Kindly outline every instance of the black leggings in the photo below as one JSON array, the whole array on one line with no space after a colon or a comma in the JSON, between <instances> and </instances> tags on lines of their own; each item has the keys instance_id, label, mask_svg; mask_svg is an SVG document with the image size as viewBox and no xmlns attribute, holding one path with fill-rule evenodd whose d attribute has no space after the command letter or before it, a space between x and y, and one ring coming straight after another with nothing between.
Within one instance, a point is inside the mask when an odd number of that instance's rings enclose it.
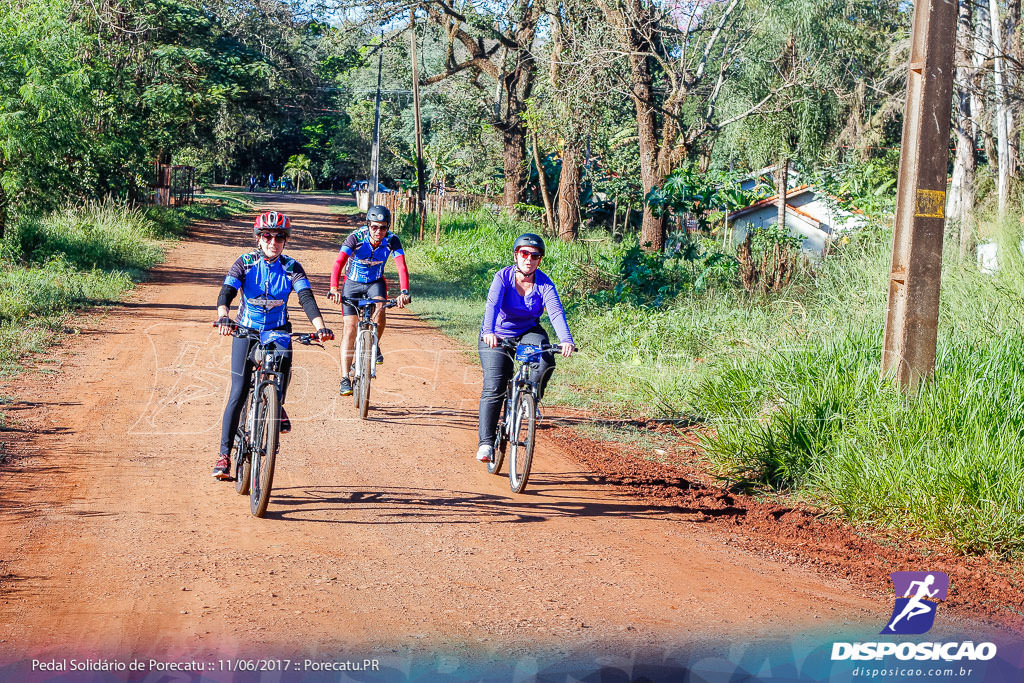
<instances>
[{"instance_id":1,"label":"black leggings","mask_svg":"<svg viewBox=\"0 0 1024 683\"><path fill-rule=\"evenodd\" d=\"M493 444L497 425L507 385L513 374L514 364L510 353L500 347L492 349L481 340L478 345L484 377L479 409L479 444ZM507 338L510 342L537 345L550 343L547 333L541 326L537 325L518 337ZM543 397L544 390L555 366L554 355L550 352L544 352L537 367L540 374L539 397Z\"/></svg>"},{"instance_id":2,"label":"black leggings","mask_svg":"<svg viewBox=\"0 0 1024 683\"><path fill-rule=\"evenodd\" d=\"M232 380L228 401L223 414L220 454L230 453L235 432L237 428L245 398L250 390L253 363L250 357L252 347L256 344L255 340L235 337L232 342L231 364ZM279 403L284 404L287 389L290 378L290 371L292 359L292 351L290 347L284 353L280 368L282 375L282 388Z\"/></svg>"}]
</instances>

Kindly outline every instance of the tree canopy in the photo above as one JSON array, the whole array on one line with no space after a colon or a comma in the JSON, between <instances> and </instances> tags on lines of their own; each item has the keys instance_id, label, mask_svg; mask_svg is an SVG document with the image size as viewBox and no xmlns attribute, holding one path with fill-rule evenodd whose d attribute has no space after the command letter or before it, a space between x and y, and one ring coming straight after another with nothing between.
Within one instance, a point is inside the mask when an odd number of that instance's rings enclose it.
<instances>
[{"instance_id":1,"label":"tree canopy","mask_svg":"<svg viewBox=\"0 0 1024 683\"><path fill-rule=\"evenodd\" d=\"M665 243L666 224L645 199L677 169L749 171L786 159L806 174L842 175L862 164L894 166L899 140L910 4L897 0L520 0L482 1L333 0L315 3L281 0L11 0L0 7L0 215L46 210L66 201L111 195L138 202L147 195L153 161L196 164L204 182L240 182L251 174L298 172L306 185L335 188L369 174L378 56L382 56L381 179L390 184L415 182L410 39L417 42L422 103L425 164L430 181L490 195L507 208L545 204L559 235L572 240L581 222L612 224L626 217L653 249ZM1020 63L1020 0L1004 0L962 15L960 32L966 60L962 96L974 104L963 133L977 145L980 168L997 168L995 117L1008 116L1011 142L1006 166L1016 177L1020 114L1015 94L999 110L992 85L993 63L1002 63L1011 87ZM995 7L1006 34L992 41L991 7Z\"/></svg>"}]
</instances>

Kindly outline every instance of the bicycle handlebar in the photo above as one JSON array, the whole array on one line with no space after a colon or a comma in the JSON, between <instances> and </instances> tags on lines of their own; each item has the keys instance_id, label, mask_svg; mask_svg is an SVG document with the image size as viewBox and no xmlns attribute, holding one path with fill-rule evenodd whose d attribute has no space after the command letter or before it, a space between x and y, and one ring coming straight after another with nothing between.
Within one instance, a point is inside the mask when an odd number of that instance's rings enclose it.
<instances>
[{"instance_id":1,"label":"bicycle handlebar","mask_svg":"<svg viewBox=\"0 0 1024 683\"><path fill-rule=\"evenodd\" d=\"M347 302L361 308L372 305L382 305L387 309L398 305L396 299L378 300L380 299L368 299L342 296L341 298L342 302Z\"/></svg>"},{"instance_id":2,"label":"bicycle handlebar","mask_svg":"<svg viewBox=\"0 0 1024 683\"><path fill-rule=\"evenodd\" d=\"M542 351L561 351L561 344L528 344L526 345L538 347ZM507 339L499 338L499 342L498 346L510 350L514 351L518 345L518 344L512 342ZM579 351L580 347L574 344L574 353ZM484 337L479 337L482 342Z\"/></svg>"},{"instance_id":3,"label":"bicycle handlebar","mask_svg":"<svg viewBox=\"0 0 1024 683\"><path fill-rule=\"evenodd\" d=\"M232 320L227 324L232 330L232 336L239 338L246 338L260 340L262 332L256 329L243 326ZM289 337L304 345L313 345L323 347L322 343L319 343L319 336L317 332L297 333L288 333ZM221 323L218 321L213 321L213 327L220 327Z\"/></svg>"}]
</instances>

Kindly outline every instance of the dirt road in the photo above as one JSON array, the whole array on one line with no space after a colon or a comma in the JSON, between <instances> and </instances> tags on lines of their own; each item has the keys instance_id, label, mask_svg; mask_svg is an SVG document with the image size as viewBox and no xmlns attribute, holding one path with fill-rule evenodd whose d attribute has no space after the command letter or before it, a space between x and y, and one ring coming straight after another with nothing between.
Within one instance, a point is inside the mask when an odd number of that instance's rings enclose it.
<instances>
[{"instance_id":1,"label":"dirt road","mask_svg":"<svg viewBox=\"0 0 1024 683\"><path fill-rule=\"evenodd\" d=\"M249 219L199 225L125 304L90 318L39 370L8 381L15 456L0 469L0 547L4 549L0 571L0 654L6 660L79 654L134 656L444 652L525 656L536 652L668 650L714 642L763 640L811 630L877 632L891 611L891 597L865 592L863 586L736 549L704 529L702 511L644 502L598 482L540 433L530 494L517 496L474 459L480 368L451 341L408 312L391 312L369 421L358 421L350 399L337 396L338 342L323 350L299 347L287 406L295 428L283 440L268 517L256 520L231 485L211 478L228 379L229 342L211 328L218 288L230 263L252 243ZM321 295L346 226L327 210L328 198L301 197L268 205L289 212L298 228L286 251L303 264ZM328 326L341 330L340 311L320 297ZM309 327L293 297L292 316L298 331Z\"/></svg>"}]
</instances>

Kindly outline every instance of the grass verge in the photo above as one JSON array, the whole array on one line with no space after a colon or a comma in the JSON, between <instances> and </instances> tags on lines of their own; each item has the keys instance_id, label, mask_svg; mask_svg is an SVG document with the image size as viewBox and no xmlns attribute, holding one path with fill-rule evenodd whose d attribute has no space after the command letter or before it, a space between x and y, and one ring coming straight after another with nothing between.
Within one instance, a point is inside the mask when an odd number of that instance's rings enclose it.
<instances>
[{"instance_id":1,"label":"grass verge","mask_svg":"<svg viewBox=\"0 0 1024 683\"><path fill-rule=\"evenodd\" d=\"M247 203L231 197L224 197L214 201L203 201L178 209L128 207L111 201L64 209L43 217L23 217L12 225L0 244L0 376L21 371L21 361L28 354L44 350L55 334L60 332L73 312L82 308L117 302L151 268L161 261L168 243L182 235L191 222L202 219L227 217L251 209Z\"/></svg>"}]
</instances>

